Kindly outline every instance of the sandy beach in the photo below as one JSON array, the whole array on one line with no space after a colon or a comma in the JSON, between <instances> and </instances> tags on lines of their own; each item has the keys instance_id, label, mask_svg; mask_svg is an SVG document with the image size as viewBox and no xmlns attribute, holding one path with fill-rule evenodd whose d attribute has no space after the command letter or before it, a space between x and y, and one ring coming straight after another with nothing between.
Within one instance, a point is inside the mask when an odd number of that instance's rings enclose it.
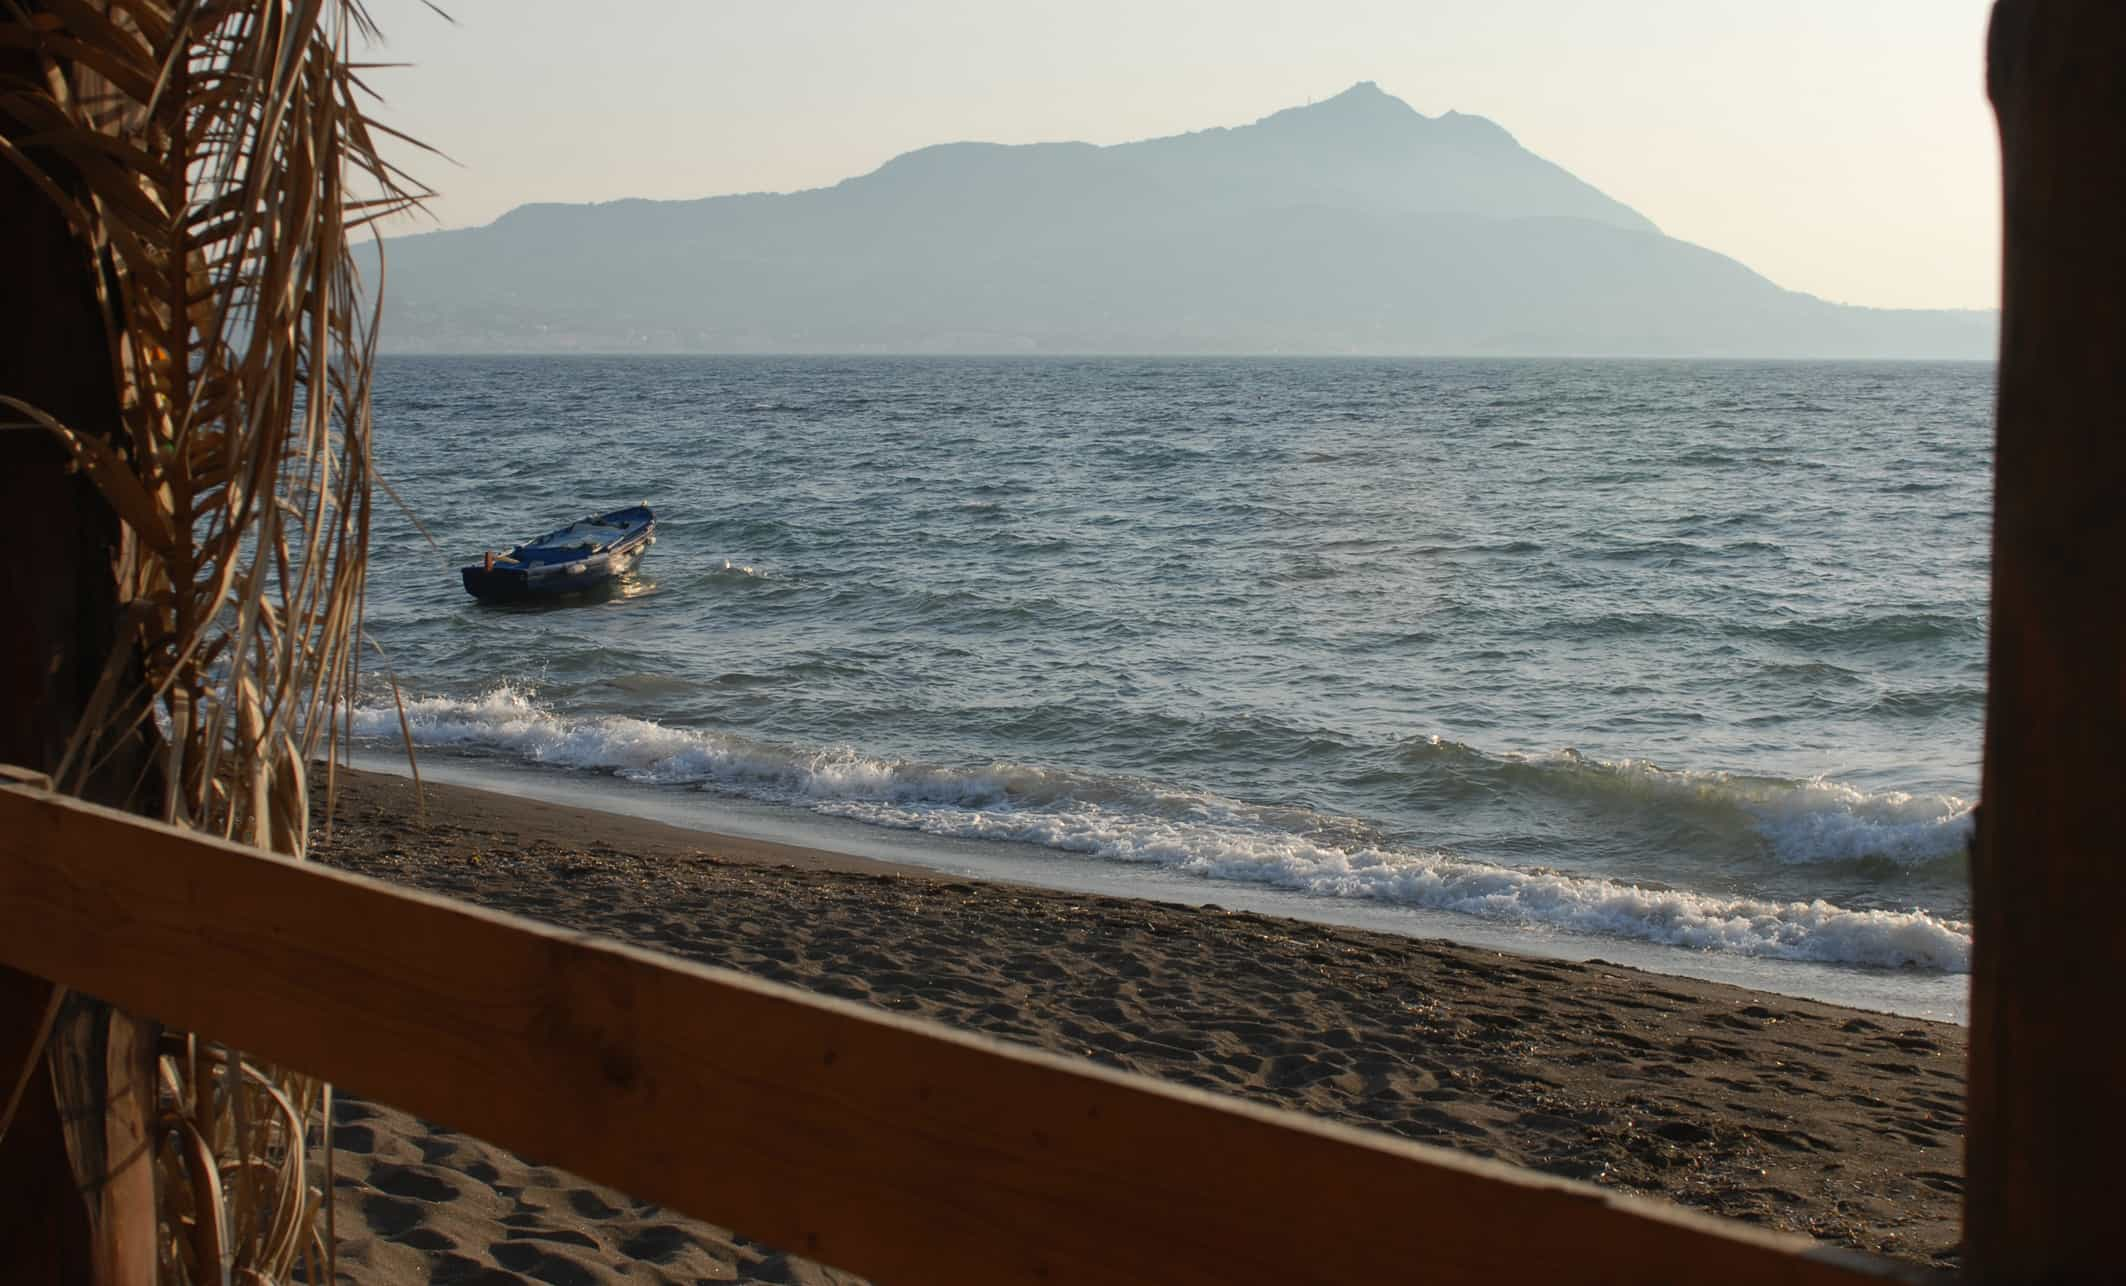
<instances>
[{"instance_id":1,"label":"sandy beach","mask_svg":"<svg viewBox=\"0 0 2126 1286\"><path fill-rule=\"evenodd\" d=\"M420 810L410 780L344 771L329 835L321 799L314 857L336 866L715 965L1155 1076L1933 1266L1954 1267L1961 1194L1965 1034L1963 1029L1587 962L1573 963L1240 913L957 880L915 869L430 783ZM356 1282L823 1282L855 1279L370 1102L349 1085L336 1122L341 1279Z\"/></svg>"}]
</instances>

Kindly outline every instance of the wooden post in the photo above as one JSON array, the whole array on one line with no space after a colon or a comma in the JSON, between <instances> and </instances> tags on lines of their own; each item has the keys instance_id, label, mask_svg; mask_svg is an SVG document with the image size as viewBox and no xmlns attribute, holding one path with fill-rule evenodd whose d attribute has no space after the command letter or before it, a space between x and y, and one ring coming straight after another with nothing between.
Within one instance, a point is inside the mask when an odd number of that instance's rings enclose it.
<instances>
[{"instance_id":1,"label":"wooden post","mask_svg":"<svg viewBox=\"0 0 2126 1286\"><path fill-rule=\"evenodd\" d=\"M71 1000L62 1033L64 1079L55 1084L47 1063L34 1066L15 1120L0 1145L0 1258L8 1281L112 1284L154 1281L156 1213L152 1166L143 1148L153 1117L151 1085L138 1073L153 1047L154 1029L83 996ZM65 471L66 453L44 430L14 427L20 416L0 409L0 502L14 546L0 564L0 600L9 623L0 630L0 759L51 771L120 636L121 612L112 565L120 534L116 518L88 480ZM23 399L85 432L118 433L119 403L91 257L51 204L10 162L0 159L0 392ZM47 1012L50 984L10 970L0 970L0 1097L12 1092ZM90 784L94 797L118 806L133 797L147 762L144 746L133 746ZM0 45L0 83L43 75L26 53ZM13 135L22 126L0 109L0 134ZM158 803L152 781L138 806Z\"/></svg>"},{"instance_id":2,"label":"wooden post","mask_svg":"<svg viewBox=\"0 0 2126 1286\"><path fill-rule=\"evenodd\" d=\"M2121 828L2119 755L2126 744L2126 5L2065 0L2000 0L1993 14L1987 62L2004 157L2005 245L1989 684L1980 820L1973 869L1975 936L1967 1153L1966 1264L1974 1282L2116 1280L2121 1267L2119 1169L2126 1156L2126 960L2126 828Z\"/></svg>"}]
</instances>

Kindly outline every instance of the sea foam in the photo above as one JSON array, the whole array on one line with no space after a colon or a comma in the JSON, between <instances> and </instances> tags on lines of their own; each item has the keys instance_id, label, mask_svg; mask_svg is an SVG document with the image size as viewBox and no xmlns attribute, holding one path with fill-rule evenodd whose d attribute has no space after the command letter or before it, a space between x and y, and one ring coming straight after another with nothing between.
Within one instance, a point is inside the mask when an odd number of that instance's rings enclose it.
<instances>
[{"instance_id":1,"label":"sea foam","mask_svg":"<svg viewBox=\"0 0 2126 1286\"><path fill-rule=\"evenodd\" d=\"M1034 811L836 801L819 805L821 812L946 836L1016 841L1119 860L1155 864L1214 880L1242 881L1317 895L1367 899L1603 935L1768 958L1968 972L1971 941L1969 924L1916 911L1850 910L1825 901L1791 902L1723 898L1551 871L1515 869L1440 853L1329 848L1295 835L1116 814L1100 806L1065 804Z\"/></svg>"},{"instance_id":2,"label":"sea foam","mask_svg":"<svg viewBox=\"0 0 2126 1286\"><path fill-rule=\"evenodd\" d=\"M1855 910L1826 902L1724 897L1549 870L1509 867L1450 853L1320 838L1365 835L1366 828L1304 808L1265 806L1136 779L1002 762L959 766L880 758L849 747L803 748L621 716L567 718L545 709L524 689L504 685L473 699L426 697L405 704L413 742L616 776L645 784L706 785L868 824L959 838L1009 841L1159 868L1211 881L1235 881L1327 897L1363 899L1564 930L1767 958L1967 972L1972 948L1969 924L1919 911ZM1914 852L1931 852L1968 820L1961 802L1866 794L1834 783L1784 783L1589 761L1563 755L1538 770L1611 775L1630 788L1756 810L1775 849L1818 855L1840 849L1882 853L1886 837L1908 836ZM358 708L353 728L359 737L397 740L400 716L391 704Z\"/></svg>"}]
</instances>

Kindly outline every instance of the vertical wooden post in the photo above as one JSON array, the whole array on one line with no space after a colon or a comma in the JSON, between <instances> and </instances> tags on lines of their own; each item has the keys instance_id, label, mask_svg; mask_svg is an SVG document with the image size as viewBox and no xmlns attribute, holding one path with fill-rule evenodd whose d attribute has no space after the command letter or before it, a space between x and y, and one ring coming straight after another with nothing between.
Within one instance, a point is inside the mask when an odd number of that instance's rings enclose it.
<instances>
[{"instance_id":1,"label":"vertical wooden post","mask_svg":"<svg viewBox=\"0 0 2126 1286\"><path fill-rule=\"evenodd\" d=\"M15 1120L0 1145L0 1264L8 1281L112 1284L154 1282L156 1224L153 1166L144 1149L153 1119L152 1085L142 1073L153 1048L154 1029L83 996L71 1001L63 1041L71 1057L36 1065ZM52 770L114 647L124 646L113 562L121 531L108 505L86 479L66 471L66 453L46 431L12 426L21 417L0 409L0 508L18 545L0 564L0 597L8 622L0 631L0 762ZM85 432L118 433L119 403L91 256L48 200L7 160L0 160L0 391L27 401ZM50 983L0 969L0 1097L12 1092L52 994ZM152 808L159 803L151 782L139 799L146 750L135 744L90 785L100 802ZM27 53L0 46L0 81L41 80L42 71ZM0 110L0 134L21 128Z\"/></svg>"},{"instance_id":2,"label":"vertical wooden post","mask_svg":"<svg viewBox=\"0 0 2126 1286\"><path fill-rule=\"evenodd\" d=\"M1980 821L1973 869L1975 934L1965 1222L1968 1277L1975 1282L2114 1280L2122 1265L2120 1167L2126 1154L2126 824L2122 824L2119 758L2126 745L2126 5L2055 0L2000 0L1992 14L1988 77L2004 154L2005 244L1989 683Z\"/></svg>"}]
</instances>

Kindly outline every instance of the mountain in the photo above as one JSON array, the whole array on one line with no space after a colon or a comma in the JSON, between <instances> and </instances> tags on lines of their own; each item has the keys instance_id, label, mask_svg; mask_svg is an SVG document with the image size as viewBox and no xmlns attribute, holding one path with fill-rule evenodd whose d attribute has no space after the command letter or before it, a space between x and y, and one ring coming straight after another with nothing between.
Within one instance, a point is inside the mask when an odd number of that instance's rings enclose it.
<instances>
[{"instance_id":1,"label":"mountain","mask_svg":"<svg viewBox=\"0 0 2126 1286\"><path fill-rule=\"evenodd\" d=\"M390 239L385 345L391 351L1340 353L1992 357L1995 314L1859 309L1784 290L1728 257L1663 235L1649 219L1526 149L1490 120L1452 112L1428 118L1368 81L1322 102L1278 112L1252 124L1119 145L952 143L920 149L826 189L693 200L526 205L484 227Z\"/></svg>"}]
</instances>

